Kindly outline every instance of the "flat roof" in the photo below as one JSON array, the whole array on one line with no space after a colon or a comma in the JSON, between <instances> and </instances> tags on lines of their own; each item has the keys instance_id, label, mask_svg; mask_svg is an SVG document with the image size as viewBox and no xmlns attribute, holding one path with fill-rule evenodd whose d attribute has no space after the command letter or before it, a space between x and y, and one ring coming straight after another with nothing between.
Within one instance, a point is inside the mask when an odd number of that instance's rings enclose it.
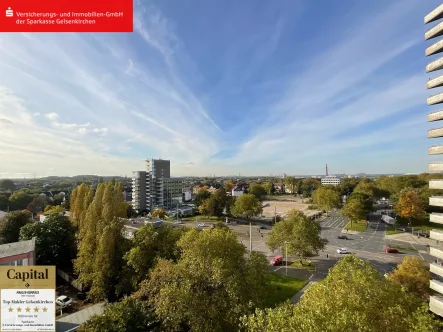
<instances>
[{"instance_id":1,"label":"flat roof","mask_svg":"<svg viewBox=\"0 0 443 332\"><path fill-rule=\"evenodd\" d=\"M0 258L8 257L18 255L35 251L35 237L30 240L23 241L10 243L6 244L0 245Z\"/></svg>"}]
</instances>

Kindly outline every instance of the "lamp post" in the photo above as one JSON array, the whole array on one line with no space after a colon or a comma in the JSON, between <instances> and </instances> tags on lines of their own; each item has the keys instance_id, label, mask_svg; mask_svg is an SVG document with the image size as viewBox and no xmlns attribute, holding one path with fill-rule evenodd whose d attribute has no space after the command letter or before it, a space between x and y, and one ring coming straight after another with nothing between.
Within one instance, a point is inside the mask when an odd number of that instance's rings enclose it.
<instances>
[{"instance_id":1,"label":"lamp post","mask_svg":"<svg viewBox=\"0 0 443 332\"><path fill-rule=\"evenodd\" d=\"M285 245L286 257L285 261L286 263L286 275L287 277L288 269L288 260L287 245L287 241L285 241Z\"/></svg>"}]
</instances>

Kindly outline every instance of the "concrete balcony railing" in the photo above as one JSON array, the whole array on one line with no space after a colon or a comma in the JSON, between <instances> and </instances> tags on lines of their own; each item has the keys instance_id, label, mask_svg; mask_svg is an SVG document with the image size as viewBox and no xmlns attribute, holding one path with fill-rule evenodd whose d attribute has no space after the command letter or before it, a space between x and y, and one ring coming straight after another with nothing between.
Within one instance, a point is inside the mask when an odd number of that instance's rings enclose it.
<instances>
[{"instance_id":1,"label":"concrete balcony railing","mask_svg":"<svg viewBox=\"0 0 443 332\"><path fill-rule=\"evenodd\" d=\"M443 277L443 266L439 265L441 264L434 263L430 263L430 272L442 277Z\"/></svg>"},{"instance_id":2,"label":"concrete balcony railing","mask_svg":"<svg viewBox=\"0 0 443 332\"><path fill-rule=\"evenodd\" d=\"M436 128L428 130L428 138L434 138L443 137L443 128Z\"/></svg>"},{"instance_id":3,"label":"concrete balcony railing","mask_svg":"<svg viewBox=\"0 0 443 332\"><path fill-rule=\"evenodd\" d=\"M443 231L434 229L433 229L431 230L430 231L430 238L437 241L443 241Z\"/></svg>"},{"instance_id":4,"label":"concrete balcony railing","mask_svg":"<svg viewBox=\"0 0 443 332\"><path fill-rule=\"evenodd\" d=\"M428 122L439 121L439 120L443 120L443 110L438 110L440 111L433 112L428 114Z\"/></svg>"},{"instance_id":5,"label":"concrete balcony railing","mask_svg":"<svg viewBox=\"0 0 443 332\"><path fill-rule=\"evenodd\" d=\"M431 155L443 154L443 145L438 145L440 146L432 146L428 147L428 154Z\"/></svg>"},{"instance_id":6,"label":"concrete balcony railing","mask_svg":"<svg viewBox=\"0 0 443 332\"><path fill-rule=\"evenodd\" d=\"M438 59L429 63L426 67L426 71L427 73L442 69L443 67L443 57L442 57Z\"/></svg>"},{"instance_id":7,"label":"concrete balcony railing","mask_svg":"<svg viewBox=\"0 0 443 332\"><path fill-rule=\"evenodd\" d=\"M429 189L443 189L443 180L441 179L436 179L434 180L430 180L429 183Z\"/></svg>"},{"instance_id":8,"label":"concrete balcony railing","mask_svg":"<svg viewBox=\"0 0 443 332\"><path fill-rule=\"evenodd\" d=\"M443 35L443 22L441 22L436 25L428 30L425 34L425 40L427 40Z\"/></svg>"},{"instance_id":9,"label":"concrete balcony railing","mask_svg":"<svg viewBox=\"0 0 443 332\"><path fill-rule=\"evenodd\" d=\"M433 206L442 207L443 207L443 196L431 196L433 197L429 197L429 205Z\"/></svg>"},{"instance_id":10,"label":"concrete balcony railing","mask_svg":"<svg viewBox=\"0 0 443 332\"><path fill-rule=\"evenodd\" d=\"M443 51L443 40L440 40L438 41L427 48L426 49L425 51L425 55L428 56L440 53Z\"/></svg>"},{"instance_id":11,"label":"concrete balcony railing","mask_svg":"<svg viewBox=\"0 0 443 332\"><path fill-rule=\"evenodd\" d=\"M441 296L431 296L430 299L429 305L429 309L437 315L442 316L443 316L443 297Z\"/></svg>"},{"instance_id":12,"label":"concrete balcony railing","mask_svg":"<svg viewBox=\"0 0 443 332\"><path fill-rule=\"evenodd\" d=\"M443 75L441 75L439 76L434 78L428 81L427 82L427 89L430 89L438 87L443 86Z\"/></svg>"},{"instance_id":13,"label":"concrete balcony railing","mask_svg":"<svg viewBox=\"0 0 443 332\"><path fill-rule=\"evenodd\" d=\"M443 5L441 5L439 6L424 17L424 22L425 24L430 23L439 19L443 18Z\"/></svg>"},{"instance_id":14,"label":"concrete balcony railing","mask_svg":"<svg viewBox=\"0 0 443 332\"><path fill-rule=\"evenodd\" d=\"M437 280L434 279L430 281L430 288L436 291L441 294L443 294L443 283Z\"/></svg>"},{"instance_id":15,"label":"concrete balcony railing","mask_svg":"<svg viewBox=\"0 0 443 332\"><path fill-rule=\"evenodd\" d=\"M443 172L443 162L436 162L434 163L429 163L428 167L428 171L431 172Z\"/></svg>"},{"instance_id":16,"label":"concrete balcony railing","mask_svg":"<svg viewBox=\"0 0 443 332\"><path fill-rule=\"evenodd\" d=\"M430 222L441 224L443 224L443 213L431 213L430 216Z\"/></svg>"},{"instance_id":17,"label":"concrete balcony railing","mask_svg":"<svg viewBox=\"0 0 443 332\"><path fill-rule=\"evenodd\" d=\"M430 251L429 254L434 257L441 259L443 259L443 250L439 248L434 247L430 247Z\"/></svg>"},{"instance_id":18,"label":"concrete balcony railing","mask_svg":"<svg viewBox=\"0 0 443 332\"><path fill-rule=\"evenodd\" d=\"M432 105L439 104L443 102L443 92L431 96L427 98L427 105Z\"/></svg>"}]
</instances>

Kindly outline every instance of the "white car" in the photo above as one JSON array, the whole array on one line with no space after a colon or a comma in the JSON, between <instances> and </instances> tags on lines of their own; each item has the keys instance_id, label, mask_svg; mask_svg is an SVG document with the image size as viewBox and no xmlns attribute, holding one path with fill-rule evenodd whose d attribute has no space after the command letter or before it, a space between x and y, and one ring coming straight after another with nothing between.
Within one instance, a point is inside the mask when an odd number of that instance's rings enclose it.
<instances>
[{"instance_id":1,"label":"white car","mask_svg":"<svg viewBox=\"0 0 443 332\"><path fill-rule=\"evenodd\" d=\"M73 302L72 298L68 297L69 296L61 295L63 296L59 296L56 300L56 304L61 307L64 308L68 307L73 304L71 303Z\"/></svg>"},{"instance_id":2,"label":"white car","mask_svg":"<svg viewBox=\"0 0 443 332\"><path fill-rule=\"evenodd\" d=\"M346 249L348 248L339 248L338 250L337 248L337 253L340 254L346 254L351 253Z\"/></svg>"},{"instance_id":3,"label":"white car","mask_svg":"<svg viewBox=\"0 0 443 332\"><path fill-rule=\"evenodd\" d=\"M200 223L199 222L198 227L205 227L205 224L204 223Z\"/></svg>"}]
</instances>

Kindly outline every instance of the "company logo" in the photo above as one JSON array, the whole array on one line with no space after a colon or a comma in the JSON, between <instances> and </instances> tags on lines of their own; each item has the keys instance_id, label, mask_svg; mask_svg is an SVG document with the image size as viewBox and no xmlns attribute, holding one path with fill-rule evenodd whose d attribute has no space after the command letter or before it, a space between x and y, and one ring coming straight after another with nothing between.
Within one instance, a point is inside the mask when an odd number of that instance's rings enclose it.
<instances>
[{"instance_id":1,"label":"company logo","mask_svg":"<svg viewBox=\"0 0 443 332\"><path fill-rule=\"evenodd\" d=\"M48 269L45 269L45 272L39 272L35 270L32 269L28 272L17 272L13 269L9 269L7 272L7 278L10 279L16 279L24 281L31 279L49 279L49 274Z\"/></svg>"},{"instance_id":2,"label":"company logo","mask_svg":"<svg viewBox=\"0 0 443 332\"><path fill-rule=\"evenodd\" d=\"M8 7L8 9L6 11L6 17L13 17L13 13L14 13L12 9L10 8L12 7Z\"/></svg>"}]
</instances>

